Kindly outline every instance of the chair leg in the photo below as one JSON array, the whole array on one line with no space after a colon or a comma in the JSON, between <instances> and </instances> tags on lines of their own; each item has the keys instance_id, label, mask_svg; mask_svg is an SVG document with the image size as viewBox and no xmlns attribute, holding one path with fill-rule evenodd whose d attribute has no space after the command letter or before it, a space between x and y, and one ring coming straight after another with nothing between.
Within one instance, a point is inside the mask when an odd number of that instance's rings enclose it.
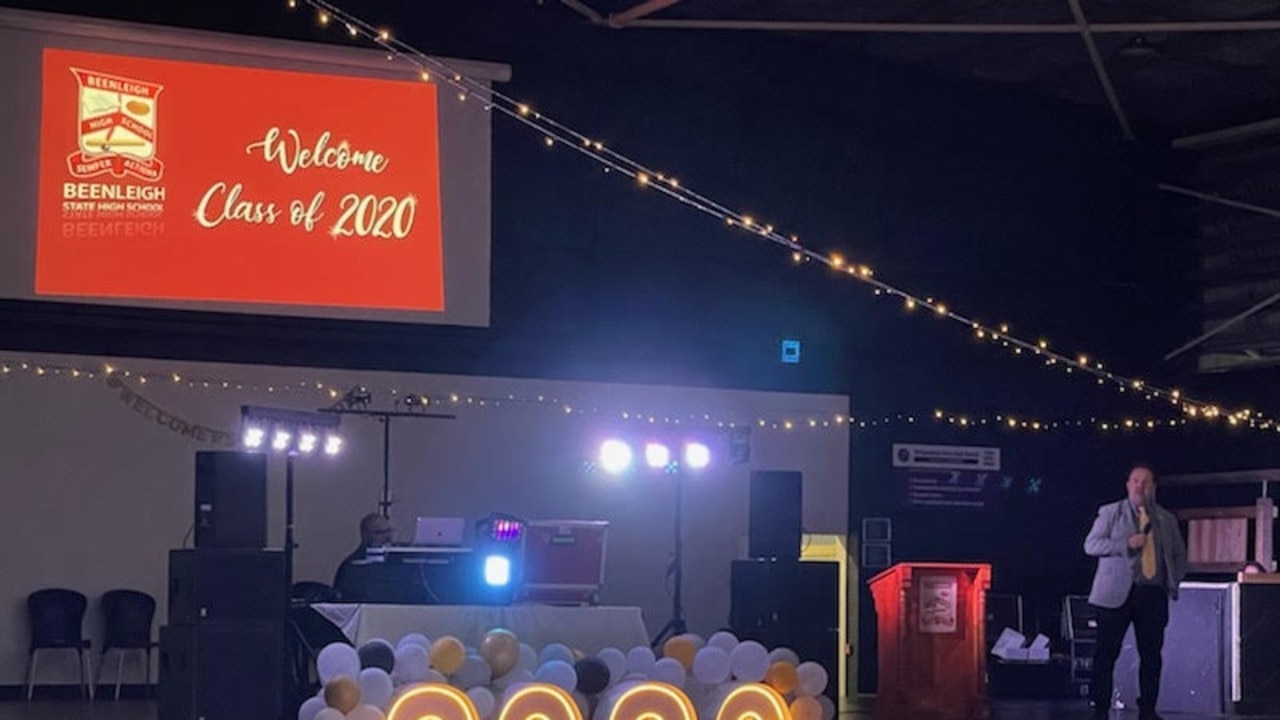
<instances>
[{"instance_id":1,"label":"chair leg","mask_svg":"<svg viewBox=\"0 0 1280 720\"><path fill-rule=\"evenodd\" d=\"M26 697L27 701L31 701L33 696L34 681L39 651L38 647L30 650L26 678Z\"/></svg>"},{"instance_id":2,"label":"chair leg","mask_svg":"<svg viewBox=\"0 0 1280 720\"><path fill-rule=\"evenodd\" d=\"M94 691L90 681L92 674L90 654L83 649L79 649L78 653L80 664L81 686L86 698L91 702L94 698Z\"/></svg>"},{"instance_id":3,"label":"chair leg","mask_svg":"<svg viewBox=\"0 0 1280 720\"><path fill-rule=\"evenodd\" d=\"M122 678L123 668L123 660L125 653L123 650L118 650L118 657L117 674L115 692L115 700L119 702L121 691Z\"/></svg>"}]
</instances>

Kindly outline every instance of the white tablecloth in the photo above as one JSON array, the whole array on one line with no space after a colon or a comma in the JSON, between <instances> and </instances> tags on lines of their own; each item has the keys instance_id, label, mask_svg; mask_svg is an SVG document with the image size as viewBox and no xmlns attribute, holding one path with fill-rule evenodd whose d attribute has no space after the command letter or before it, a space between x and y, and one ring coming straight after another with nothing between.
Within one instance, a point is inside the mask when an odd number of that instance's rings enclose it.
<instances>
[{"instance_id":1,"label":"white tablecloth","mask_svg":"<svg viewBox=\"0 0 1280 720\"><path fill-rule=\"evenodd\" d=\"M382 638L394 644L407 633L418 632L433 640L445 635L453 635L469 646L477 646L485 633L494 628L505 628L515 633L520 640L538 649L556 641L590 655L606 647L615 647L625 651L637 645L648 645L649 640L640 609L635 607L566 607L539 605L521 605L505 607L475 606L417 606L374 604L319 604L311 606L336 626L357 646L371 639Z\"/></svg>"}]
</instances>

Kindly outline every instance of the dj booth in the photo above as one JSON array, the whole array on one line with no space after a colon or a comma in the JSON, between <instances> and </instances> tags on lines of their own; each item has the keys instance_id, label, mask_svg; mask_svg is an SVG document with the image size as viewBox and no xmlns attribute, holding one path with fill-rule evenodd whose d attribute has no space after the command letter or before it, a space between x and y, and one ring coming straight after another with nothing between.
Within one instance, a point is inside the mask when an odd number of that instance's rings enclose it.
<instances>
[{"instance_id":1,"label":"dj booth","mask_svg":"<svg viewBox=\"0 0 1280 720\"><path fill-rule=\"evenodd\" d=\"M648 636L640 609L635 607L524 605L498 606L401 605L376 604L318 604L311 607L332 623L356 646L378 637L394 643L409 633L419 632L434 640L442 635L453 635L467 645L478 646L486 631L499 627L511 630L522 641L539 649L550 643L559 642L586 653L594 653L605 647L615 647L625 651L637 645L648 645Z\"/></svg>"},{"instance_id":2,"label":"dj booth","mask_svg":"<svg viewBox=\"0 0 1280 720\"><path fill-rule=\"evenodd\" d=\"M411 631L433 638L448 634L476 646L487 631L501 626L538 649L555 641L588 653L607 647L628 648L649 643L639 607L598 607L597 600L604 573L605 540L609 524L602 521L559 521L497 525L472 547L424 546L369 548L366 557L349 565L342 604L320 604L311 606L356 645L378 637L394 643ZM422 541L453 532L453 542L460 540L460 526L447 530L442 518L420 518L416 540ZM499 577L487 576L489 561L505 557Z\"/></svg>"}]
</instances>

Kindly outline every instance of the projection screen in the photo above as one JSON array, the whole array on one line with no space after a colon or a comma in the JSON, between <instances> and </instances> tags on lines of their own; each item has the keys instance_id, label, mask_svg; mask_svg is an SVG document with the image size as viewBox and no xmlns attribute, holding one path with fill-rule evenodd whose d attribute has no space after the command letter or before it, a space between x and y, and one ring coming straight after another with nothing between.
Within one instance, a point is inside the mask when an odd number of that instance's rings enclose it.
<instances>
[{"instance_id":1,"label":"projection screen","mask_svg":"<svg viewBox=\"0 0 1280 720\"><path fill-rule=\"evenodd\" d=\"M0 147L7 166L0 182L0 298L224 312L476 326L489 325L490 239L490 115L475 98L464 102L452 87L421 78L415 68L380 51L200 32L0 9L0 132ZM487 82L508 80L507 66L446 60L462 72Z\"/></svg>"}]
</instances>

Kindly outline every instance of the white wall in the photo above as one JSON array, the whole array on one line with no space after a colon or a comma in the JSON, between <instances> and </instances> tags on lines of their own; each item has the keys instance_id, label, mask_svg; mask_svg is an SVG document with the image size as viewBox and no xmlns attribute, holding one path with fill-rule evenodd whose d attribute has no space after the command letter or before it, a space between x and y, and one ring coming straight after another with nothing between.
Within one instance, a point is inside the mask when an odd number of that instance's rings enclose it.
<instances>
[{"instance_id":1,"label":"white wall","mask_svg":"<svg viewBox=\"0 0 1280 720\"><path fill-rule=\"evenodd\" d=\"M90 358L0 355L9 372L0 374L0 432L5 449L0 481L4 536L0 554L0 686L22 683L28 634L24 597L35 589L65 585L91 597L86 629L101 647L97 597L113 587L132 587L152 593L160 604L156 626L165 623L167 550L181 546L191 524L195 451L213 447L173 432L124 403L100 373L106 363L131 374L123 381L153 404L189 422L235 432L242 403L312 410L333 404L329 392L365 384L374 394L375 409L391 409L393 391L459 395L460 403L437 411L457 412L457 420L396 420L392 427L393 519L402 533L411 533L414 517L421 514L477 517L496 510L537 518L605 519L611 522L604 603L640 606L652 632L668 620L670 602L663 581L671 550L673 489L667 480L617 479L583 473L583 463L602 434L614 429L684 434L706 425L691 418L754 423L749 464L720 466L687 485L685 609L692 630L706 633L728 624L730 565L747 530L748 474L753 469L790 469L804 472L804 524L807 532L847 532L848 432L833 419L848 412L847 397L665 387ZM334 567L356 542L358 517L376 509L382 479L382 427L373 419L347 416L344 421L345 454L336 459L304 458L296 465L296 579L331 580ZM283 537L283 460L272 459L270 542L279 547ZM59 661L41 658L41 678L73 680L74 660ZM70 367L98 373L71 377Z\"/></svg>"}]
</instances>

